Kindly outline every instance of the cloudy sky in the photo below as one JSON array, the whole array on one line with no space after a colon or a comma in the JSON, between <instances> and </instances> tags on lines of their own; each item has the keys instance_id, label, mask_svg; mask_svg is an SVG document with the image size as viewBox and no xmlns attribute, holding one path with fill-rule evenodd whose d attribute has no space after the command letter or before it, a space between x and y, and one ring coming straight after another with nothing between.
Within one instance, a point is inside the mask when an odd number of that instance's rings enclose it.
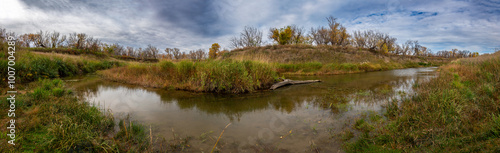
<instances>
[{"instance_id":1,"label":"cloudy sky","mask_svg":"<svg viewBox=\"0 0 500 153\"><path fill-rule=\"evenodd\" d=\"M140 2L131 0L72 0L0 0L0 26L16 33L32 33L40 30L47 31L56 31L66 34L74 32L81 33L86 33L100 39L104 42L115 43L136 47L146 47L149 43L160 48L179 48L184 51L202 48L208 50L211 44L217 42L224 48L229 48L229 38L239 35L244 26L252 26L261 29L266 37L270 27L281 27L294 24L309 30L311 27L326 26L325 17L332 15L337 18L349 31L360 30L377 30L398 38L398 43L403 43L407 40L418 40L421 44L430 48L434 51L456 48L485 53L500 47L500 0L389 0L361 0L357 1L333 0L290 0L286 1L272 0L254 0L250 1L238 0L145 0Z\"/></svg>"}]
</instances>

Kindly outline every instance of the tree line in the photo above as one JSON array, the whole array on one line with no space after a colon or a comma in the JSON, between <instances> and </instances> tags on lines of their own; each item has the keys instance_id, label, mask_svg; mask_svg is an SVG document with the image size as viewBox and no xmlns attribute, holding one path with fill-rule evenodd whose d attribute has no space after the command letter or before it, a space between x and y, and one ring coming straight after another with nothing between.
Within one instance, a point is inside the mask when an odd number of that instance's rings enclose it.
<instances>
[{"instance_id":1,"label":"tree line","mask_svg":"<svg viewBox=\"0 0 500 153\"><path fill-rule=\"evenodd\" d=\"M9 36L15 36L20 47L31 48L67 49L91 53L95 52L104 53L115 56L142 59L159 59L161 58L177 60L184 59L200 60L208 58L208 54L202 49L192 50L188 52L182 52L177 48L166 48L162 54L160 49L150 44L143 48L136 48L129 46L123 46L117 43L110 44L102 42L101 40L88 35L84 33L72 33L65 35L55 31L51 32L41 30L35 33L29 33L17 35L13 32L7 32L5 28L0 28L0 39L4 40Z\"/></svg>"},{"instance_id":2,"label":"tree line","mask_svg":"<svg viewBox=\"0 0 500 153\"><path fill-rule=\"evenodd\" d=\"M409 56L436 56L449 58L468 57L474 57L480 54L477 52L471 52L467 50L462 50L454 49L450 51L439 51L434 53L428 48L422 45L416 40L408 40L402 44L396 44L397 38L381 32L372 30L364 30L366 31L357 30L352 33L348 33L346 28L333 17L331 16L326 18L328 25L310 29L308 33L303 29L295 25L286 26L282 28L270 28L269 31L268 38L278 45L297 44L320 45L326 45L344 47L353 47L361 49L367 49L378 53L385 54ZM262 39L263 35L261 31L254 27L250 27L246 26L238 37L234 37L230 39L231 47L235 48L256 47L264 45Z\"/></svg>"},{"instance_id":3,"label":"tree line","mask_svg":"<svg viewBox=\"0 0 500 153\"><path fill-rule=\"evenodd\" d=\"M311 28L308 33L305 29L295 25L291 25L280 28L269 28L268 38L278 45L302 44L315 45L325 45L343 47L353 47L361 49L365 49L382 54L389 55L418 56L436 56L448 58L471 57L479 56L479 52L472 52L465 50L452 49L451 51L439 51L434 53L428 48L422 45L416 40L409 40L402 44L396 44L397 38L381 32L372 30L367 30L363 31L359 30L349 33L346 28L333 17L331 16L326 18L328 25ZM178 48L165 48L163 51L156 47L150 44L145 48L136 48L128 46L123 46L117 43L110 44L88 35L84 33L72 33L65 35L55 31L51 32L41 30L35 33L29 33L17 35L13 32L8 32L4 29L0 27L0 37L5 39L7 35L16 37L20 46L28 48L49 48L70 49L83 52L96 53L104 53L125 58L146 59L158 59L162 58L176 60L184 59L199 60L210 58L215 58L230 51L221 49L219 43L214 43L209 49L208 53L203 49L192 50L187 52L183 52ZM230 48L258 47L264 45L263 36L263 32L254 27L246 26L239 36L230 38Z\"/></svg>"}]
</instances>

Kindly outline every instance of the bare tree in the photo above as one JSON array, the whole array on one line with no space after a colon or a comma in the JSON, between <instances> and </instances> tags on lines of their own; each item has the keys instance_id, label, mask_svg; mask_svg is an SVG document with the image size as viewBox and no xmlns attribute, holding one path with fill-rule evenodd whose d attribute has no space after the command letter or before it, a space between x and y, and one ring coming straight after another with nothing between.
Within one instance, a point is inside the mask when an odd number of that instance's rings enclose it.
<instances>
[{"instance_id":1,"label":"bare tree","mask_svg":"<svg viewBox=\"0 0 500 153\"><path fill-rule=\"evenodd\" d=\"M311 28L310 36L313 42L318 45L329 45L327 44L338 46L346 46L350 44L350 39L349 41L350 36L347 32L346 28L336 21L338 20L332 16L330 16L326 18L328 22L328 27L325 27L321 26L315 29Z\"/></svg>"},{"instance_id":2,"label":"bare tree","mask_svg":"<svg viewBox=\"0 0 500 153\"><path fill-rule=\"evenodd\" d=\"M173 59L172 50L171 48L167 48L163 51L165 51L166 55L165 55L167 59Z\"/></svg>"},{"instance_id":3,"label":"bare tree","mask_svg":"<svg viewBox=\"0 0 500 153\"><path fill-rule=\"evenodd\" d=\"M36 47L46 47L44 43L45 43L45 38L46 38L43 31L40 30L40 31L35 34L32 39L33 39Z\"/></svg>"},{"instance_id":4,"label":"bare tree","mask_svg":"<svg viewBox=\"0 0 500 153\"><path fill-rule=\"evenodd\" d=\"M445 51L439 51L435 54L438 56L447 58L451 58L452 57L451 52L452 51L448 51L444 50Z\"/></svg>"},{"instance_id":5,"label":"bare tree","mask_svg":"<svg viewBox=\"0 0 500 153\"><path fill-rule=\"evenodd\" d=\"M304 33L304 29L295 25L293 25L291 26L292 32L292 36L291 40L293 44L299 44L304 43L305 39Z\"/></svg>"},{"instance_id":6,"label":"bare tree","mask_svg":"<svg viewBox=\"0 0 500 153\"><path fill-rule=\"evenodd\" d=\"M349 42L349 40L348 40L350 36L347 32L346 28L339 23L333 16L328 16L330 17L327 17L328 24L330 29L329 30L329 34L330 38L329 40L331 45L343 46L347 45Z\"/></svg>"},{"instance_id":7,"label":"bare tree","mask_svg":"<svg viewBox=\"0 0 500 153\"><path fill-rule=\"evenodd\" d=\"M51 36L50 32L46 31L47 32L43 33L44 34L40 36L42 36L42 41L43 47L51 47L52 43L51 45Z\"/></svg>"},{"instance_id":8,"label":"bare tree","mask_svg":"<svg viewBox=\"0 0 500 153\"><path fill-rule=\"evenodd\" d=\"M323 27L318 27L317 29L311 28L311 30L310 34L313 42L317 45L327 45L330 41L329 33L328 29L327 29Z\"/></svg>"},{"instance_id":9,"label":"bare tree","mask_svg":"<svg viewBox=\"0 0 500 153\"><path fill-rule=\"evenodd\" d=\"M5 28L0 28L0 40L6 40L8 38L7 33Z\"/></svg>"},{"instance_id":10,"label":"bare tree","mask_svg":"<svg viewBox=\"0 0 500 153\"><path fill-rule=\"evenodd\" d=\"M412 41L408 41L404 43L401 48L402 48L402 53L404 56L412 54L411 51L412 51L411 49L412 43L411 45Z\"/></svg>"},{"instance_id":11,"label":"bare tree","mask_svg":"<svg viewBox=\"0 0 500 153\"><path fill-rule=\"evenodd\" d=\"M400 45L396 44L395 43L395 47L393 53L393 54L398 55L402 54L403 50L403 49Z\"/></svg>"},{"instance_id":12,"label":"bare tree","mask_svg":"<svg viewBox=\"0 0 500 153\"><path fill-rule=\"evenodd\" d=\"M147 55L147 58L151 58L156 59L158 58L159 49L154 46L150 44L149 44L147 48L143 51L145 51Z\"/></svg>"},{"instance_id":13,"label":"bare tree","mask_svg":"<svg viewBox=\"0 0 500 153\"><path fill-rule=\"evenodd\" d=\"M254 27L245 26L243 32L241 32L239 37L240 38L236 37L231 38L231 46L235 48L244 47L257 47L262 45L262 31L261 31Z\"/></svg>"},{"instance_id":14,"label":"bare tree","mask_svg":"<svg viewBox=\"0 0 500 153\"><path fill-rule=\"evenodd\" d=\"M206 59L208 56L208 54L202 49L198 49L195 53L197 58L201 60L202 59Z\"/></svg>"},{"instance_id":15,"label":"bare tree","mask_svg":"<svg viewBox=\"0 0 500 153\"><path fill-rule=\"evenodd\" d=\"M370 30L366 31L355 31L353 34L353 41L356 47L361 48L368 48L372 50L376 50L380 51L384 53L393 53L397 54L401 53L403 49L401 47L397 52L396 50L398 46L396 43L396 38L392 37L387 34L376 31Z\"/></svg>"},{"instance_id":16,"label":"bare tree","mask_svg":"<svg viewBox=\"0 0 500 153\"><path fill-rule=\"evenodd\" d=\"M117 43L113 44L111 48L113 49L113 54L116 55L124 55L125 50L124 47Z\"/></svg>"},{"instance_id":17,"label":"bare tree","mask_svg":"<svg viewBox=\"0 0 500 153\"><path fill-rule=\"evenodd\" d=\"M145 53L144 53L142 48L139 48L136 50L137 58L145 59Z\"/></svg>"},{"instance_id":18,"label":"bare tree","mask_svg":"<svg viewBox=\"0 0 500 153\"><path fill-rule=\"evenodd\" d=\"M30 47L30 43L31 43L29 36L29 34L24 34L20 36L20 43L22 47Z\"/></svg>"},{"instance_id":19,"label":"bare tree","mask_svg":"<svg viewBox=\"0 0 500 153\"><path fill-rule=\"evenodd\" d=\"M66 35L65 35L61 36L61 37L57 42L56 46L59 47L63 47L67 40L65 39L67 38Z\"/></svg>"},{"instance_id":20,"label":"bare tree","mask_svg":"<svg viewBox=\"0 0 500 153\"><path fill-rule=\"evenodd\" d=\"M75 36L77 37L76 44L76 48L79 49L83 49L84 47L87 36L85 33L80 33Z\"/></svg>"},{"instance_id":21,"label":"bare tree","mask_svg":"<svg viewBox=\"0 0 500 153\"><path fill-rule=\"evenodd\" d=\"M77 43L78 41L77 34L75 33L70 33L68 38L67 45L68 43L68 47L72 48L76 48L78 47Z\"/></svg>"},{"instance_id":22,"label":"bare tree","mask_svg":"<svg viewBox=\"0 0 500 153\"><path fill-rule=\"evenodd\" d=\"M59 33L55 31L50 35L50 43L52 48L55 48L59 46L57 46L59 39L60 33Z\"/></svg>"},{"instance_id":23,"label":"bare tree","mask_svg":"<svg viewBox=\"0 0 500 153\"><path fill-rule=\"evenodd\" d=\"M231 44L230 46L233 48L239 48L244 47L244 46L240 38L236 37L232 37L230 40Z\"/></svg>"},{"instance_id":24,"label":"bare tree","mask_svg":"<svg viewBox=\"0 0 500 153\"><path fill-rule=\"evenodd\" d=\"M414 55L415 56L420 56L421 54L421 50L422 48L420 47L423 47L419 44L418 40L415 40L415 42L414 40L412 44L414 45L410 48L412 48Z\"/></svg>"},{"instance_id":25,"label":"bare tree","mask_svg":"<svg viewBox=\"0 0 500 153\"><path fill-rule=\"evenodd\" d=\"M362 32L358 30L359 31L354 31L353 34L354 39L354 43L357 48L367 48L367 39L364 34L364 31L362 34Z\"/></svg>"},{"instance_id":26,"label":"bare tree","mask_svg":"<svg viewBox=\"0 0 500 153\"><path fill-rule=\"evenodd\" d=\"M193 50L189 52L189 55L190 59L195 60L200 60L205 59L207 54L202 50L204 49L199 49L197 50Z\"/></svg>"},{"instance_id":27,"label":"bare tree","mask_svg":"<svg viewBox=\"0 0 500 153\"><path fill-rule=\"evenodd\" d=\"M85 41L84 45L85 46L81 47L89 50L95 52L99 51L101 42L97 39L92 37L91 35L90 37L88 37ZM119 45L117 44L116 44L117 46Z\"/></svg>"},{"instance_id":28,"label":"bare tree","mask_svg":"<svg viewBox=\"0 0 500 153\"><path fill-rule=\"evenodd\" d=\"M182 58L182 54L178 48L167 48L166 47L165 52L167 52L167 54L171 54L173 59L176 59L177 60Z\"/></svg>"},{"instance_id":29,"label":"bare tree","mask_svg":"<svg viewBox=\"0 0 500 153\"><path fill-rule=\"evenodd\" d=\"M128 56L135 57L134 50L134 48L129 46L127 46L126 49L126 55Z\"/></svg>"}]
</instances>

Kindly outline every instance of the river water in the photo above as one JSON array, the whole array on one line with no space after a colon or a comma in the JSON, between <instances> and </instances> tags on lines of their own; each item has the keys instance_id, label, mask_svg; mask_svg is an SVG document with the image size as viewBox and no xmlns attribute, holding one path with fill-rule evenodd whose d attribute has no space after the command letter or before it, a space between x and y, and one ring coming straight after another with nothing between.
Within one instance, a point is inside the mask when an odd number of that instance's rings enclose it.
<instances>
[{"instance_id":1,"label":"river water","mask_svg":"<svg viewBox=\"0 0 500 153\"><path fill-rule=\"evenodd\" d=\"M234 95L227 95L147 88L102 80L95 76L88 76L74 80L68 83L79 95L90 103L109 110L118 118L123 118L128 115L134 120L148 127L147 134L151 124L154 141L158 144L175 142L172 139L188 138L189 146L185 145L184 151L195 152L210 152L225 126L231 123L225 130L217 146L217 150L224 152L309 152L318 150L322 152L343 152L339 134L343 130L347 128L362 114L368 112L381 114L388 99L399 98L412 93L412 89L415 83L426 81L436 76L435 68L415 68L354 74L319 76L291 76L286 78L299 80L320 79L320 83L287 86L276 90Z\"/></svg>"}]
</instances>

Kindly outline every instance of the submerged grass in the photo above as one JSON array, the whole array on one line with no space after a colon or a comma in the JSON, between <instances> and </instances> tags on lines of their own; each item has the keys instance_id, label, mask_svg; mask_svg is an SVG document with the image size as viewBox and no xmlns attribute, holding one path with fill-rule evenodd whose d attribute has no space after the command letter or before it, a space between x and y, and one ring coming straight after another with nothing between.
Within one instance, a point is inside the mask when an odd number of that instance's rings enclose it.
<instances>
[{"instance_id":1,"label":"submerged grass","mask_svg":"<svg viewBox=\"0 0 500 153\"><path fill-rule=\"evenodd\" d=\"M383 124L373 123L375 129L362 135L355 141L345 145L347 151L352 152L366 151L367 152L397 150L395 151L412 152L500 152L500 88L500 52L489 55L484 55L476 58L460 59L441 67L439 76L429 82L415 86L417 93L409 98L399 101L395 100L389 103L385 115L388 121ZM364 129L362 121L358 121L355 128Z\"/></svg>"},{"instance_id":2,"label":"submerged grass","mask_svg":"<svg viewBox=\"0 0 500 153\"><path fill-rule=\"evenodd\" d=\"M193 61L182 61L177 63L173 63L168 61L163 61L154 64L148 63L135 63L122 67L115 68L100 72L103 77L111 80L147 86L154 87L177 88L175 89L205 92L228 93L240 93L249 92L270 87L278 79L276 71L275 73L271 66L266 64L250 61L221 60Z\"/></svg>"}]
</instances>

